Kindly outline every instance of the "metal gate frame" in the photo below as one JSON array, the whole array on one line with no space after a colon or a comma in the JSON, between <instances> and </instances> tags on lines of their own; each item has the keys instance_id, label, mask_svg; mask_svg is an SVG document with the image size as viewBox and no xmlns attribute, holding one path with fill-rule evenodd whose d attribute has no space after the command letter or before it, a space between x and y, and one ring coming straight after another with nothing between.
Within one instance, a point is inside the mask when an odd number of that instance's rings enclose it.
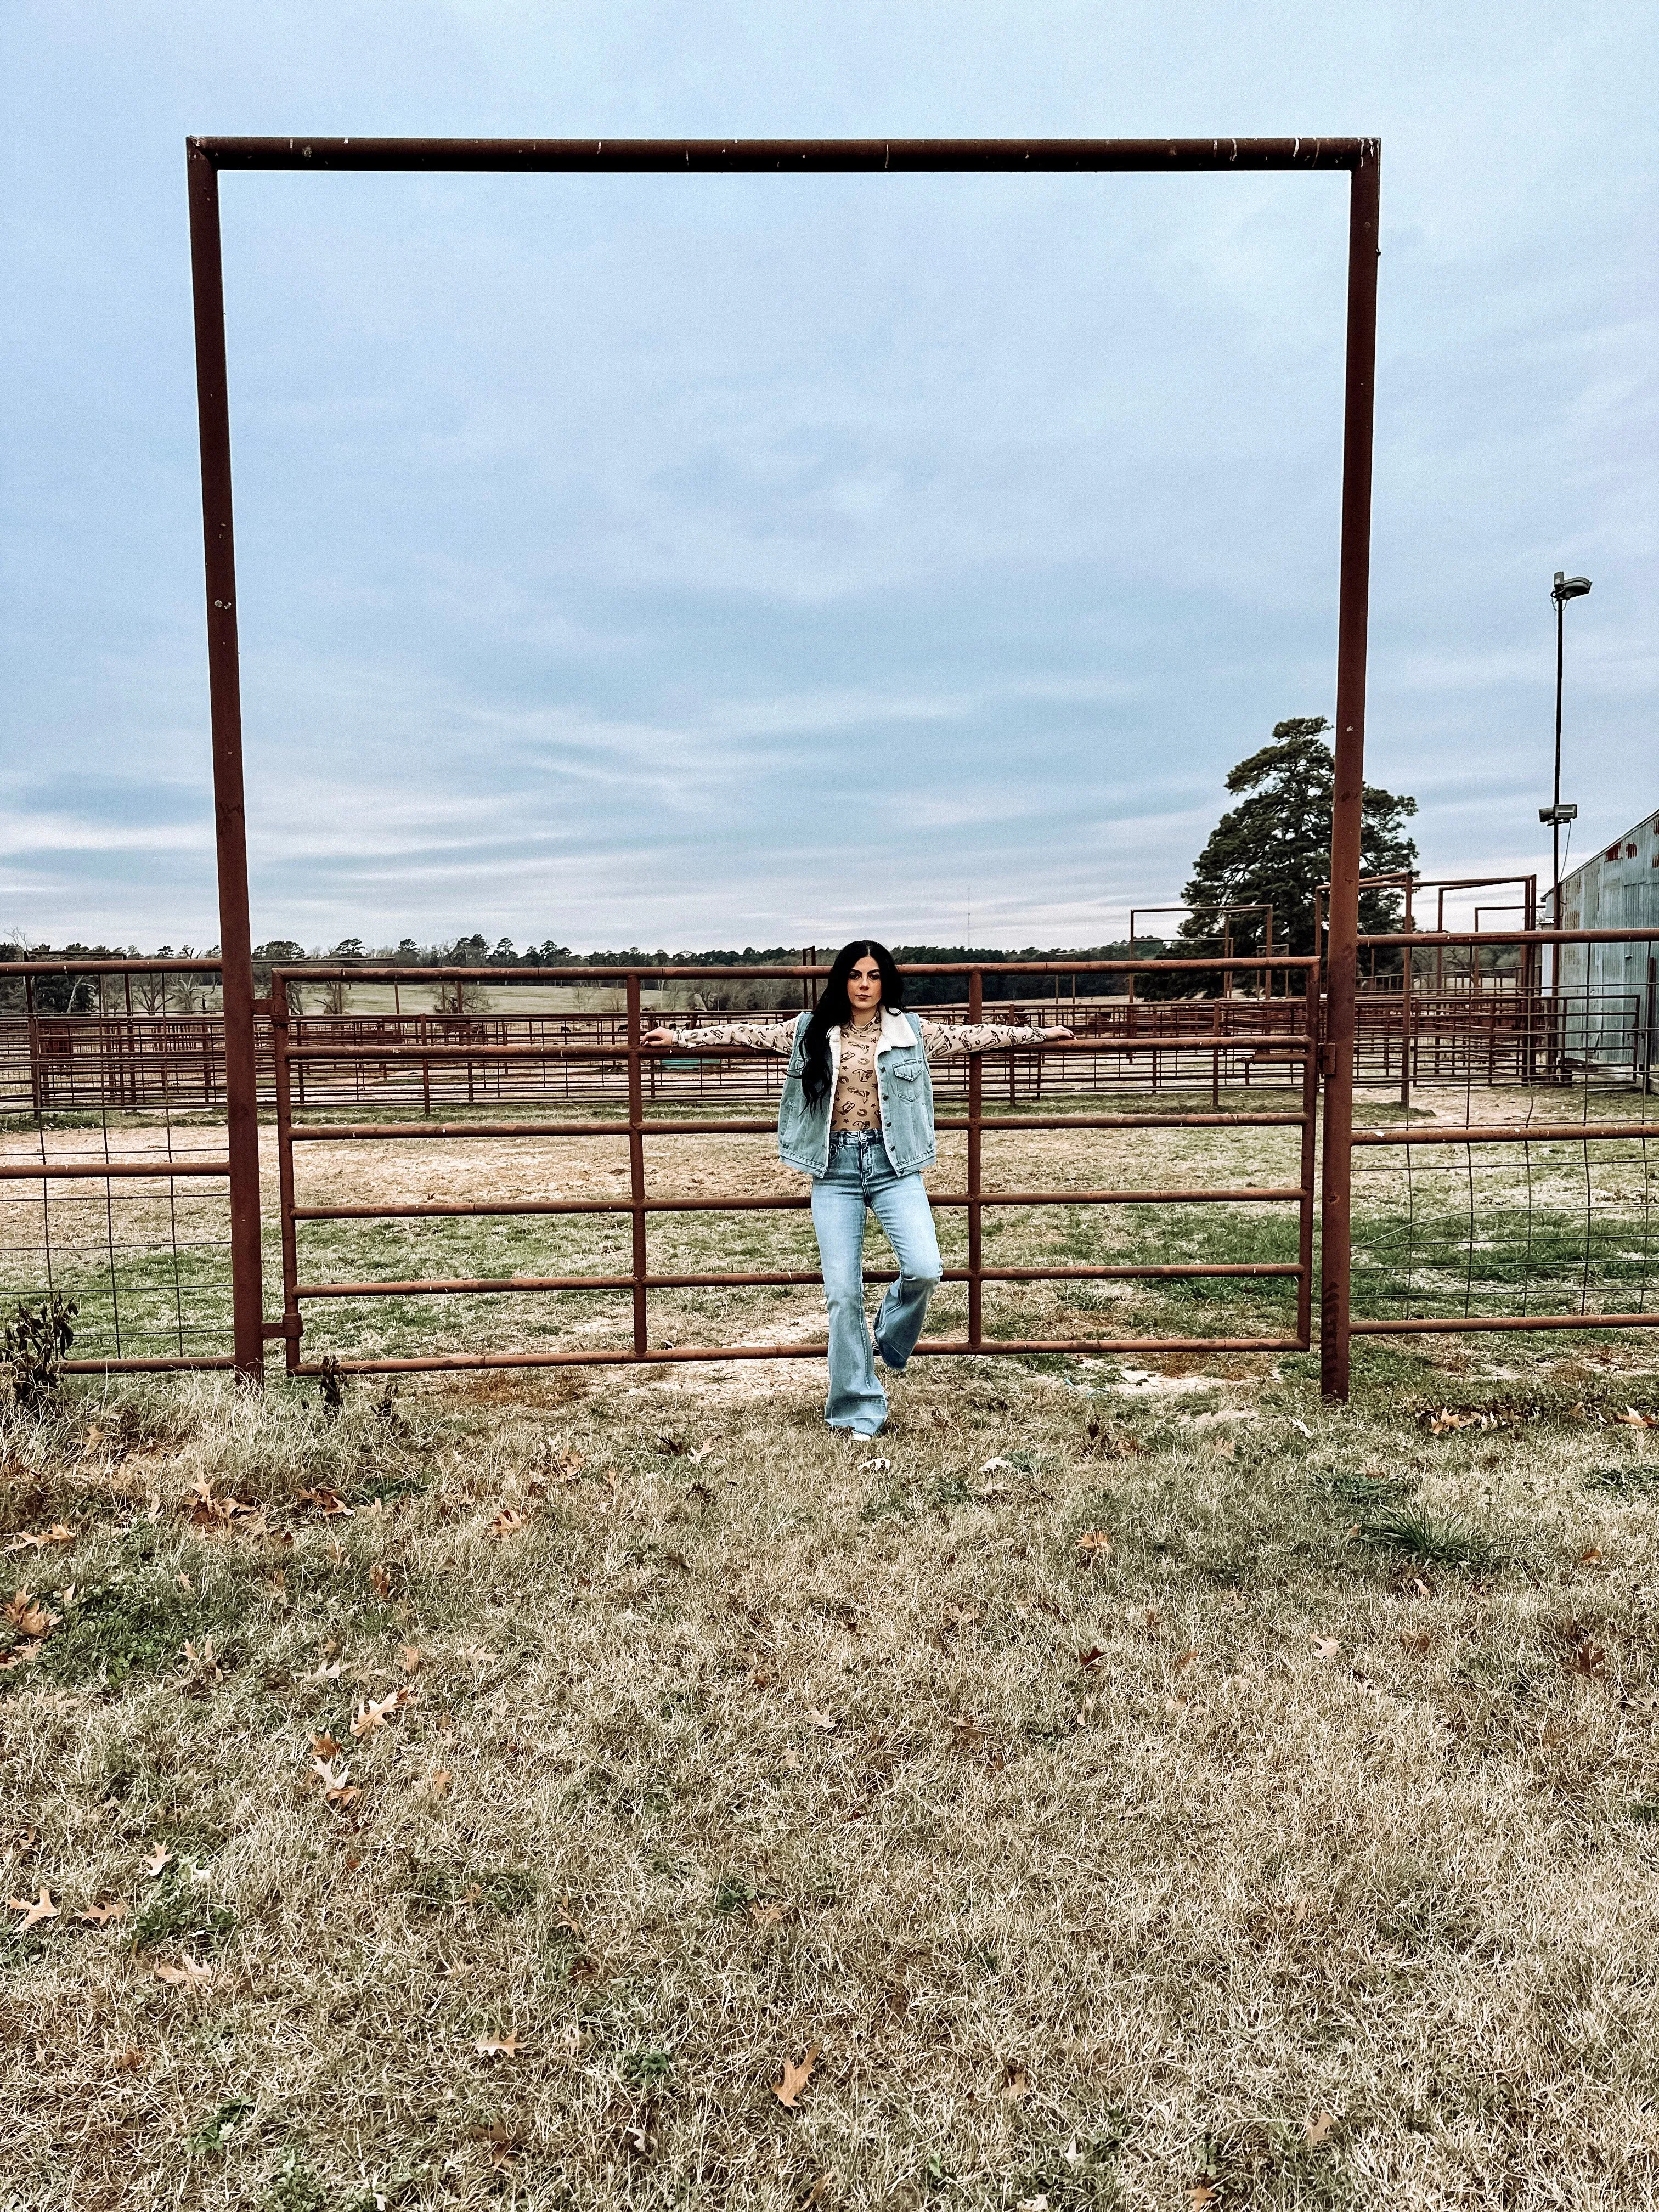
<instances>
[{"instance_id":1,"label":"metal gate frame","mask_svg":"<svg viewBox=\"0 0 1659 2212\"><path fill-rule=\"evenodd\" d=\"M647 1251L650 1213L803 1210L806 1194L660 1198L647 1190L645 1139L775 1132L775 1118L647 1118L643 1070L665 1050L643 1043L642 981L668 973L676 981L730 978L730 969L458 969L419 970L423 981L571 984L623 981L628 1011L625 1044L307 1041L290 988L336 978L365 984L409 978L407 969L307 966L303 971L273 969L271 994L283 1289L283 1335L289 1375L823 1357L823 1343L652 1346L647 1308L651 1291L807 1285L822 1281L817 1268L669 1275L651 1271ZM922 1354L1306 1352L1310 1346L1319 1006L1318 960L1311 956L1159 961L1158 972L1248 969L1303 983L1298 1027L1270 1027L1251 1000L1232 1000L1248 1025L1240 1030L1080 1038L1042 1048L1063 1061L1068 1054L1186 1052L1199 1057L1238 1052L1301 1068L1294 1109L1255 1112L985 1113L983 1057L968 1059L966 1116L939 1113L938 1128L966 1134L966 1188L929 1193L932 1206L967 1211L967 1266L945 1268L943 1279L968 1285L967 1335L921 1341ZM294 1146L526 1137L627 1139L630 1188L625 1199L528 1199L302 1206L296 1194ZM301 1273L297 1225L303 1221L471 1218L507 1216L629 1216L632 1261L627 1273L305 1282ZM599 1291L631 1292L631 1342L628 1348L331 1358L326 1364L302 1358L303 1305L313 1300ZM295 1123L292 1079L295 1067L531 1064L562 1060L626 1065L626 1119ZM1294 1128L1300 1132L1295 1185L1006 1192L986 1187L982 1141L985 1131L1170 1129ZM985 1262L981 1227L986 1207L1294 1204L1297 1210L1297 1261L997 1267ZM1295 1279L1295 1333L1247 1336L1031 1339L986 1334L982 1290L987 1282L1202 1279ZM1085 961L907 964L903 974L964 976L969 1021L981 1018L984 976L1132 974L1137 963ZM809 981L828 969L745 969L745 978ZM711 1057L744 1057L743 1048L708 1047ZM891 1271L869 1270L868 1280L891 1279Z\"/></svg>"},{"instance_id":2,"label":"metal gate frame","mask_svg":"<svg viewBox=\"0 0 1659 2212\"><path fill-rule=\"evenodd\" d=\"M1328 1395L1348 1395L1348 1322L1353 1060L1368 618L1381 143L1372 137L1278 138L762 140L502 140L192 137L186 139L228 1124L235 1370L251 1382L263 1376L264 1339L284 1326L264 1322L252 966L219 178L222 170L695 174L1343 172L1350 178L1331 891L1327 949L1324 1135L1321 1252L1322 1382Z\"/></svg>"}]
</instances>

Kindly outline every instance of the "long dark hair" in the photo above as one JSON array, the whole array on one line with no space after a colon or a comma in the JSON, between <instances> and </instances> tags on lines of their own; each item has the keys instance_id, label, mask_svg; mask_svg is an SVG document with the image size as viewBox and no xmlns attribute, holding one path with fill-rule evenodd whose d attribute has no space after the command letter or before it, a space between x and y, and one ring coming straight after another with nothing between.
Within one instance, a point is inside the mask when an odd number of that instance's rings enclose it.
<instances>
[{"instance_id":1,"label":"long dark hair","mask_svg":"<svg viewBox=\"0 0 1659 2212\"><path fill-rule=\"evenodd\" d=\"M877 962L882 983L881 1006L896 1012L903 1006L903 983L890 951L875 940L863 939L848 942L837 952L818 1003L808 1024L804 1040L803 1088L807 1102L816 1108L829 1093L831 1078L830 1030L847 1025L853 1018L847 981L856 962L866 957Z\"/></svg>"}]
</instances>

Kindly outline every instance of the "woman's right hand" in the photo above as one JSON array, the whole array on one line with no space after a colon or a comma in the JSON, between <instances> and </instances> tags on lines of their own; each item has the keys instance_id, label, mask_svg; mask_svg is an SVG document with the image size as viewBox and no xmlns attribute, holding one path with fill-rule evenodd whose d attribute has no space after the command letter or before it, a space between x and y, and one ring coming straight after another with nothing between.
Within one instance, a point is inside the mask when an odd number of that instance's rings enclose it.
<instances>
[{"instance_id":1,"label":"woman's right hand","mask_svg":"<svg viewBox=\"0 0 1659 2212\"><path fill-rule=\"evenodd\" d=\"M642 1043L648 1046L673 1046L678 1042L674 1033L670 1030L661 1027L656 1027L645 1034L641 1040Z\"/></svg>"}]
</instances>

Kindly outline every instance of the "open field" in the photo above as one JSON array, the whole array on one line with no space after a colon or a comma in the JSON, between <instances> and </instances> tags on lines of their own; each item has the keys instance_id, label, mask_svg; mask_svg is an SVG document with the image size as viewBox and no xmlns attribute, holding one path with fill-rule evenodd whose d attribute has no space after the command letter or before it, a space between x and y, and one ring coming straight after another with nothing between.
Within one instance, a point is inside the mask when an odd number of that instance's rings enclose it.
<instances>
[{"instance_id":1,"label":"open field","mask_svg":"<svg viewBox=\"0 0 1659 2212\"><path fill-rule=\"evenodd\" d=\"M922 1364L873 1447L824 1435L813 1368L733 1368L450 1380L386 1396L359 1385L331 1416L313 1387L246 1401L220 1380L70 1387L56 1414L6 1416L0 1526L19 1593L0 1639L5 1894L51 1907L0 1948L5 2212L459 2205L854 2207L1638 2207L1656 2203L1659 1759L1659 1376L1626 1345L1579 1338L1533 1363L1517 1341L1365 1348L1352 1409L1322 1411L1306 1359Z\"/></svg>"}]
</instances>

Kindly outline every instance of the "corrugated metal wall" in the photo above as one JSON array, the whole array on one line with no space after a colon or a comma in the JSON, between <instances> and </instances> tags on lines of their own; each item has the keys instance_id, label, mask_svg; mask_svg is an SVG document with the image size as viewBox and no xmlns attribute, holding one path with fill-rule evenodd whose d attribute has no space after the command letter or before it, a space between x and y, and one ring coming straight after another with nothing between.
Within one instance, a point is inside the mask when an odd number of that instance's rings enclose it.
<instances>
[{"instance_id":1,"label":"corrugated metal wall","mask_svg":"<svg viewBox=\"0 0 1659 2212\"><path fill-rule=\"evenodd\" d=\"M1564 947L1560 957L1560 988L1566 1006L1563 1044L1569 1058L1601 1066L1629 1066L1637 1073L1653 1066L1656 1007L1656 956L1659 954L1659 815L1654 813L1622 835L1562 880L1562 927L1585 929L1654 927L1655 943Z\"/></svg>"}]
</instances>

